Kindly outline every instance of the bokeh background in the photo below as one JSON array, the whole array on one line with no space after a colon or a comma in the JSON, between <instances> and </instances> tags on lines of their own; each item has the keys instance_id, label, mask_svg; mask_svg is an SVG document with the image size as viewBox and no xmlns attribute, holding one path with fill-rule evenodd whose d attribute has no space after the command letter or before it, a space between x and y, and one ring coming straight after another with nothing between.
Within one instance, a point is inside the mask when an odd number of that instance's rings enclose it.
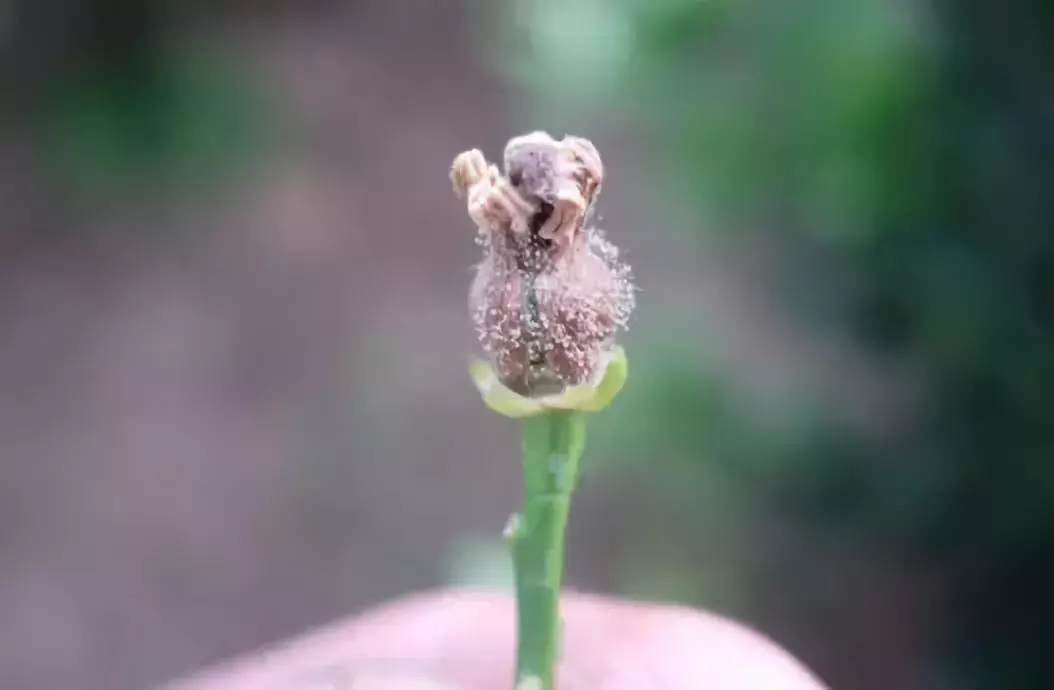
<instances>
[{"instance_id":1,"label":"bokeh background","mask_svg":"<svg viewBox=\"0 0 1054 690\"><path fill-rule=\"evenodd\" d=\"M533 128L592 137L609 170L600 209L604 226L634 264L641 290L637 316L626 338L633 376L614 406L595 420L570 532L569 586L701 605L749 622L777 639L839 690L1054 688L1054 92L1054 5L1044 0L520 0L513 2L398 0L6 0L0 11L0 687L10 690L130 690L154 685L412 590L449 583L503 585L509 575L497 533L518 500L518 429L481 406L464 367L474 344L465 299L476 248L471 227L445 176L453 155L476 145L497 158L506 139Z\"/></svg>"}]
</instances>

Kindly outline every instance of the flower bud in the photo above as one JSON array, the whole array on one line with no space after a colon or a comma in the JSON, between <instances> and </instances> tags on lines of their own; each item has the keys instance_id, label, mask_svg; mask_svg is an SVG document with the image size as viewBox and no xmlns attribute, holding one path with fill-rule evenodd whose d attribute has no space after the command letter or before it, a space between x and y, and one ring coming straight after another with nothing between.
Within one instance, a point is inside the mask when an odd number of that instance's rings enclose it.
<instances>
[{"instance_id":1,"label":"flower bud","mask_svg":"<svg viewBox=\"0 0 1054 690\"><path fill-rule=\"evenodd\" d=\"M615 332L625 327L635 303L630 268L618 258L618 250L588 222L602 183L603 169L598 152L588 140L572 136L557 141L542 131L511 139L504 152L504 175L487 162L476 149L456 158L450 174L458 193L466 197L470 216L478 226L484 257L477 266L468 301L480 343L501 383L520 395L530 397L559 395L569 387L598 382L614 345Z\"/></svg>"}]
</instances>

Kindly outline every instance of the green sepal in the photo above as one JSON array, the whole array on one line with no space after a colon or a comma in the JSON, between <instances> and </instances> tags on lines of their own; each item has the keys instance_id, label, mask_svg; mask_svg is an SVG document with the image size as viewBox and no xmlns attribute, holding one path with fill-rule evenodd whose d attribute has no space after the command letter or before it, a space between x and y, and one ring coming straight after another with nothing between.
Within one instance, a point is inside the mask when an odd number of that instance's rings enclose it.
<instances>
[{"instance_id":1,"label":"green sepal","mask_svg":"<svg viewBox=\"0 0 1054 690\"><path fill-rule=\"evenodd\" d=\"M597 381L569 387L560 394L531 398L518 394L501 383L490 364L481 360L473 360L469 366L470 374L485 404L492 410L507 417L518 419L538 415L550 410L574 410L584 412L597 412L607 407L624 385L628 376L628 361L623 349L617 346L604 357L606 361Z\"/></svg>"}]
</instances>

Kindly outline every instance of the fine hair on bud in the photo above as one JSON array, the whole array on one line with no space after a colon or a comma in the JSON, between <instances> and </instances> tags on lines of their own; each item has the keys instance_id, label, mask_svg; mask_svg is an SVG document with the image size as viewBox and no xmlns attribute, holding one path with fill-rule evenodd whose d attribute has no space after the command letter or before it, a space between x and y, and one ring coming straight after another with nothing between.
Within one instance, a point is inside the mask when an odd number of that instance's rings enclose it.
<instances>
[{"instance_id":1,"label":"fine hair on bud","mask_svg":"<svg viewBox=\"0 0 1054 690\"><path fill-rule=\"evenodd\" d=\"M600 374L618 331L626 328L636 300L630 267L620 259L618 249L590 221L605 173L597 149L587 139L569 136L557 141L544 132L535 132L509 140L504 152L503 171L488 163L477 149L457 156L450 172L457 194L466 198L470 217L476 223L483 256L476 269L469 296L470 310L481 346L502 383L521 395L534 397L561 393L566 387L593 382Z\"/></svg>"}]
</instances>

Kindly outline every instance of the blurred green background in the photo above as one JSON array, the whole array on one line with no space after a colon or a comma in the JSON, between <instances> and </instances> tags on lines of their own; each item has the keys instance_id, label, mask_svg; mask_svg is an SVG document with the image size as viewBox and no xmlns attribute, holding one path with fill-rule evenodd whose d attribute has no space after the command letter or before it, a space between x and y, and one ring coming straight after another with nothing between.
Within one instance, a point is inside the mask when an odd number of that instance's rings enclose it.
<instances>
[{"instance_id":1,"label":"blurred green background","mask_svg":"<svg viewBox=\"0 0 1054 690\"><path fill-rule=\"evenodd\" d=\"M9 0L0 4L0 206L0 671L5 689L146 687L410 590L447 583L505 584L508 574L497 533L517 499L517 428L482 408L464 371L473 340L464 299L476 250L466 215L449 190L445 167L459 150L479 146L496 159L506 138L533 128L592 137L608 168L600 222L633 262L642 292L627 346L633 374L617 404L595 419L571 528L568 584L580 588L697 604L746 620L780 641L835 688L1054 688L1054 597L1046 586L1054 564L1054 4L1041 0L968 1L776 0L264 1Z\"/></svg>"}]
</instances>

